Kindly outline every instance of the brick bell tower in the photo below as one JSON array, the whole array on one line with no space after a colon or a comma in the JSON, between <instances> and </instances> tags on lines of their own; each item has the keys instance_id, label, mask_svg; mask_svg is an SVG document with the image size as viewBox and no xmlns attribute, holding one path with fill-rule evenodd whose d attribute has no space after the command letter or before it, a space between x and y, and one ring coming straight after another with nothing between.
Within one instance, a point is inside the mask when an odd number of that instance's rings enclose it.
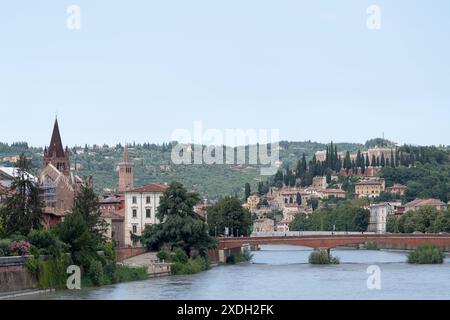
<instances>
[{"instance_id":1,"label":"brick bell tower","mask_svg":"<svg viewBox=\"0 0 450 320\"><path fill-rule=\"evenodd\" d=\"M119 185L118 192L121 193L131 190L134 188L134 163L129 161L129 156L128 147L126 146L125 145L123 157L123 162L119 163L118 167L119 175Z\"/></svg>"},{"instance_id":2,"label":"brick bell tower","mask_svg":"<svg viewBox=\"0 0 450 320\"><path fill-rule=\"evenodd\" d=\"M44 166L51 164L57 168L61 172L65 175L69 175L69 169L70 171L69 162L69 152L68 147L64 150L61 138L59 128L58 121L59 120L55 119L54 127L49 147L44 149Z\"/></svg>"}]
</instances>

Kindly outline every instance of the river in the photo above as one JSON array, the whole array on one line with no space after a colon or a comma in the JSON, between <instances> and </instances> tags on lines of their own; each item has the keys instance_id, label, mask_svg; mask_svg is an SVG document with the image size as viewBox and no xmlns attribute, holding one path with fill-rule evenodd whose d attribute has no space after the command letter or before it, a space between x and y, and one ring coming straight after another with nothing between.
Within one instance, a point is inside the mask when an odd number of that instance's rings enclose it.
<instances>
[{"instance_id":1,"label":"river","mask_svg":"<svg viewBox=\"0 0 450 320\"><path fill-rule=\"evenodd\" d=\"M277 300L317 299L324 300L343 299L348 300L371 299L450 299L450 262L447 258L443 265L429 265L413 266L406 263L406 254L380 251L335 250L331 253L341 259L341 264L334 266L312 266L307 263L311 249L286 246L264 246L261 251L254 253L252 263L229 266L220 266L196 275L167 277L139 282L127 283L99 288L76 291L67 291L33 296L32 299L84 299L95 300L99 299L116 300L156 300L160 299L175 300L258 300L262 299ZM374 264L381 269L381 290L368 290L367 283L369 275L366 270Z\"/></svg>"}]
</instances>

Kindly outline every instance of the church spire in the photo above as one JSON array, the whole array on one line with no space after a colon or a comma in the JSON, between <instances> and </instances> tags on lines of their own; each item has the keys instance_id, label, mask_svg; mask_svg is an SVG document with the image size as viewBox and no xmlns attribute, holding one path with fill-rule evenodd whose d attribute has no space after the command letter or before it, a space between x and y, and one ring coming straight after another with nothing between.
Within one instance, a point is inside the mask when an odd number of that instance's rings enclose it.
<instances>
[{"instance_id":1,"label":"church spire","mask_svg":"<svg viewBox=\"0 0 450 320\"><path fill-rule=\"evenodd\" d=\"M57 169L66 175L70 174L69 173L69 151L66 147L66 151L64 151L57 118L56 117L54 125L53 131L49 147L45 148L44 155L44 165L46 166L50 164L54 165Z\"/></svg>"},{"instance_id":2,"label":"church spire","mask_svg":"<svg viewBox=\"0 0 450 320\"><path fill-rule=\"evenodd\" d=\"M63 146L59 128L58 121L56 118L55 121L52 135L49 147L47 152L50 157L53 156L60 158L65 157L65 154Z\"/></svg>"}]
</instances>

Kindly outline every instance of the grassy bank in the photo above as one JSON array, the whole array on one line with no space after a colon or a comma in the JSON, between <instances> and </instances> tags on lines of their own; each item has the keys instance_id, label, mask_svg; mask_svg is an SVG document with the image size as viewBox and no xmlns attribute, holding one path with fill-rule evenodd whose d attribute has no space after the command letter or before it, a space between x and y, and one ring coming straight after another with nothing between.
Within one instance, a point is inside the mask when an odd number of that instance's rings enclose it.
<instances>
[{"instance_id":1,"label":"grassy bank","mask_svg":"<svg viewBox=\"0 0 450 320\"><path fill-rule=\"evenodd\" d=\"M197 255L190 257L181 249L177 249L173 251L160 251L158 254L158 258L163 261L168 262L172 264L171 269L173 275L187 275L199 273L207 270L211 267L207 256Z\"/></svg>"},{"instance_id":2,"label":"grassy bank","mask_svg":"<svg viewBox=\"0 0 450 320\"><path fill-rule=\"evenodd\" d=\"M93 260L88 270L83 270L82 275L81 284L82 288L109 285L126 282L146 280L148 276L146 269L142 267L133 267L118 265L115 263L104 264L97 260ZM50 288L55 289L62 290L66 289L67 281L68 277L67 273L67 269L71 264L69 256L62 256L58 258L52 257L46 259L38 258L32 258L28 260L26 264L27 268L36 278L38 282L38 288L42 289L46 289Z\"/></svg>"}]
</instances>

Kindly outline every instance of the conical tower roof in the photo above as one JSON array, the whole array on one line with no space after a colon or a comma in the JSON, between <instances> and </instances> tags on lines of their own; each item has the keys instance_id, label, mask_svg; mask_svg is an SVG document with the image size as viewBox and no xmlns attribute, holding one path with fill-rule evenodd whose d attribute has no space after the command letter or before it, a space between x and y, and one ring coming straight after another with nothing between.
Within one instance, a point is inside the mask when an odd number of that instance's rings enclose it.
<instances>
[{"instance_id":1,"label":"conical tower roof","mask_svg":"<svg viewBox=\"0 0 450 320\"><path fill-rule=\"evenodd\" d=\"M56 118L51 139L49 147L47 152L48 156L52 157L52 156L56 155L57 158L64 158L65 154L61 138L59 128L58 121Z\"/></svg>"}]
</instances>

